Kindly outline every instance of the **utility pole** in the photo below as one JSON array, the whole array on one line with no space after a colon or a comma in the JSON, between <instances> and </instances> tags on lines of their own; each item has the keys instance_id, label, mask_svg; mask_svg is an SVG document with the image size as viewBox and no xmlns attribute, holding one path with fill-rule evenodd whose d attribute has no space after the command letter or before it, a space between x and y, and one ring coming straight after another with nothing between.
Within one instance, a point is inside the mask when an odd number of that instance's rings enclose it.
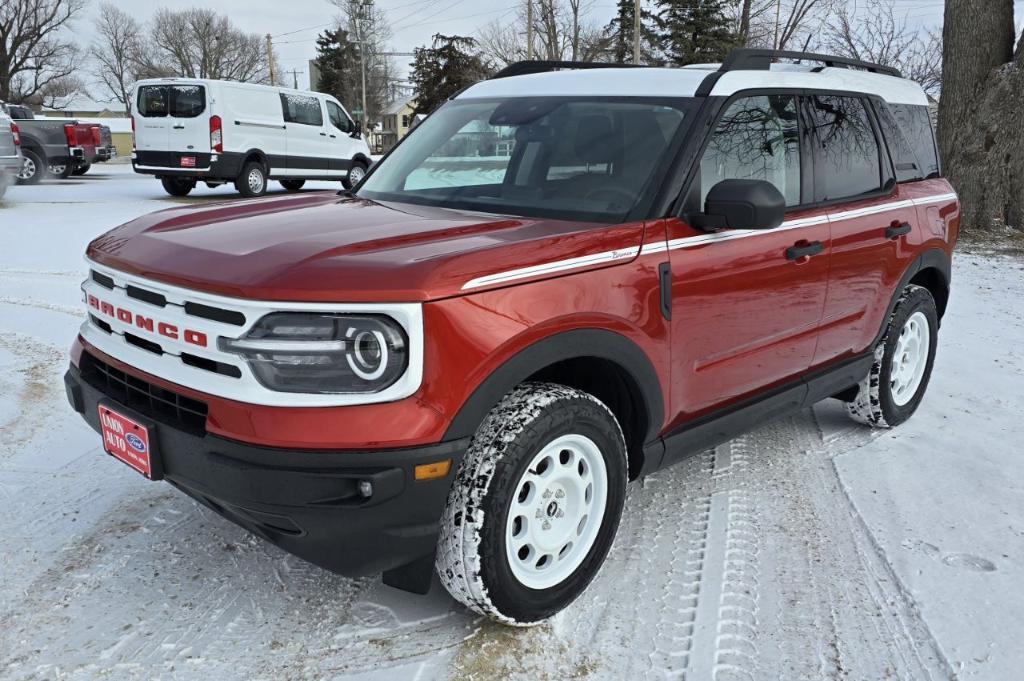
<instances>
[{"instance_id":1,"label":"utility pole","mask_svg":"<svg viewBox=\"0 0 1024 681\"><path fill-rule=\"evenodd\" d=\"M634 0L634 35L633 58L633 64L640 64L641 19L642 9L641 4L641 0Z\"/></svg>"},{"instance_id":2,"label":"utility pole","mask_svg":"<svg viewBox=\"0 0 1024 681\"><path fill-rule=\"evenodd\" d=\"M533 0L527 0L527 60L533 60L534 56L533 35Z\"/></svg>"},{"instance_id":3,"label":"utility pole","mask_svg":"<svg viewBox=\"0 0 1024 681\"><path fill-rule=\"evenodd\" d=\"M367 111L366 82L366 46L365 33L366 13L372 4L372 0L364 0L359 5L359 10L357 16L357 29L360 48L361 82L362 104L362 112L360 118L364 133L369 131Z\"/></svg>"},{"instance_id":4,"label":"utility pole","mask_svg":"<svg viewBox=\"0 0 1024 681\"><path fill-rule=\"evenodd\" d=\"M782 0L776 0L776 13L773 46L774 49L780 49L779 42L779 35L781 19L781 10Z\"/></svg>"},{"instance_id":5,"label":"utility pole","mask_svg":"<svg viewBox=\"0 0 1024 681\"><path fill-rule=\"evenodd\" d=\"M275 80L274 59L272 45L272 39L271 34L267 33L266 37L267 57L268 59L270 83L272 86L276 84Z\"/></svg>"},{"instance_id":6,"label":"utility pole","mask_svg":"<svg viewBox=\"0 0 1024 681\"><path fill-rule=\"evenodd\" d=\"M291 72L293 76L293 87L294 89L298 89L298 88L297 74L304 71L296 69L293 69Z\"/></svg>"}]
</instances>

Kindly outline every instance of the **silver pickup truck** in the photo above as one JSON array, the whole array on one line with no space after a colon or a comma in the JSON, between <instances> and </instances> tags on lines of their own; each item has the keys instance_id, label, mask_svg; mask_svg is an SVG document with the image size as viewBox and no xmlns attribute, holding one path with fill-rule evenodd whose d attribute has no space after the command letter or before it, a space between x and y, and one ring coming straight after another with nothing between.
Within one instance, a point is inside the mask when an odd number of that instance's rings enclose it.
<instances>
[{"instance_id":1,"label":"silver pickup truck","mask_svg":"<svg viewBox=\"0 0 1024 681\"><path fill-rule=\"evenodd\" d=\"M7 189L14 181L22 169L22 159L19 146L18 130L9 117L0 108L0 199L2 199Z\"/></svg>"}]
</instances>

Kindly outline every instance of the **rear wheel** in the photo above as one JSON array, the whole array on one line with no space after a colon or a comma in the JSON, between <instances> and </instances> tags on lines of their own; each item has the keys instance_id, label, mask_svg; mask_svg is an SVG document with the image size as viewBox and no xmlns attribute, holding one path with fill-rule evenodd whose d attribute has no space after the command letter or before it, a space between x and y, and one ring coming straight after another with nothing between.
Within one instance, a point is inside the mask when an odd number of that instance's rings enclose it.
<instances>
[{"instance_id":1,"label":"rear wheel","mask_svg":"<svg viewBox=\"0 0 1024 681\"><path fill-rule=\"evenodd\" d=\"M78 176L84 175L91 169L91 164L85 163L87 164L82 164L75 167L72 174Z\"/></svg>"},{"instance_id":2,"label":"rear wheel","mask_svg":"<svg viewBox=\"0 0 1024 681\"><path fill-rule=\"evenodd\" d=\"M301 189L305 184L305 180L301 179L288 179L284 180L280 180L280 183L283 188L289 191L297 191Z\"/></svg>"},{"instance_id":3,"label":"rear wheel","mask_svg":"<svg viewBox=\"0 0 1024 681\"><path fill-rule=\"evenodd\" d=\"M66 163L64 164L52 164L48 166L48 170L52 175L61 179L66 179L71 176L75 169L75 165L72 163Z\"/></svg>"},{"instance_id":4,"label":"rear wheel","mask_svg":"<svg viewBox=\"0 0 1024 681\"><path fill-rule=\"evenodd\" d=\"M46 166L44 161L38 152L28 148L22 150L23 158L22 167L17 177L18 184L36 184L42 179L43 171Z\"/></svg>"},{"instance_id":5,"label":"rear wheel","mask_svg":"<svg viewBox=\"0 0 1024 681\"><path fill-rule=\"evenodd\" d=\"M245 165L241 173L235 182L236 190L245 197L255 197L263 195L266 191L267 187L267 178L265 169L259 162L251 161Z\"/></svg>"},{"instance_id":6,"label":"rear wheel","mask_svg":"<svg viewBox=\"0 0 1024 681\"><path fill-rule=\"evenodd\" d=\"M342 184L345 189L351 189L359 183L365 175L367 170L367 166L365 162L357 160L352 162L346 177L342 180Z\"/></svg>"},{"instance_id":7,"label":"rear wheel","mask_svg":"<svg viewBox=\"0 0 1024 681\"><path fill-rule=\"evenodd\" d=\"M537 623L566 607L586 589L603 563L616 532L624 500L627 471L625 441L616 418L605 405L587 393L564 386L530 382L514 389L491 411L477 430L450 492L441 527L435 566L442 582L453 597L475 611L507 624L526 625Z\"/></svg>"},{"instance_id":8,"label":"rear wheel","mask_svg":"<svg viewBox=\"0 0 1024 681\"><path fill-rule=\"evenodd\" d=\"M938 316L933 295L923 287L912 285L905 289L892 313L885 333L875 350L875 360L870 371L857 387L857 394L847 407L850 416L861 423L880 428L893 427L907 420L916 410L926 391L933 366L937 343Z\"/></svg>"},{"instance_id":9,"label":"rear wheel","mask_svg":"<svg viewBox=\"0 0 1024 681\"><path fill-rule=\"evenodd\" d=\"M167 177L162 177L161 182L163 187L168 194L172 196L181 197L187 196L196 186L195 180L187 178Z\"/></svg>"}]
</instances>

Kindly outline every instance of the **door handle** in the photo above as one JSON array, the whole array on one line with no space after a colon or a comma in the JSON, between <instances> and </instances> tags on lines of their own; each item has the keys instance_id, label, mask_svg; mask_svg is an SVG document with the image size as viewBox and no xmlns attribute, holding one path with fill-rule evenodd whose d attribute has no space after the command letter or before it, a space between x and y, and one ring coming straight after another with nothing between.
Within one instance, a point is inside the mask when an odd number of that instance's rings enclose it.
<instances>
[{"instance_id":1,"label":"door handle","mask_svg":"<svg viewBox=\"0 0 1024 681\"><path fill-rule=\"evenodd\" d=\"M185 126L183 125L175 125L174 124L173 129L181 130L185 129Z\"/></svg>"},{"instance_id":2,"label":"door handle","mask_svg":"<svg viewBox=\"0 0 1024 681\"><path fill-rule=\"evenodd\" d=\"M905 222L896 226L895 224L886 229L885 235L887 239L897 239L901 236L908 234L912 231L912 226L908 223Z\"/></svg>"},{"instance_id":3,"label":"door handle","mask_svg":"<svg viewBox=\"0 0 1024 681\"><path fill-rule=\"evenodd\" d=\"M333 139L336 138L336 135L332 134L330 134L329 137Z\"/></svg>"},{"instance_id":4,"label":"door handle","mask_svg":"<svg viewBox=\"0 0 1024 681\"><path fill-rule=\"evenodd\" d=\"M320 132L319 135L322 136L327 136L327 133L323 132Z\"/></svg>"},{"instance_id":5,"label":"door handle","mask_svg":"<svg viewBox=\"0 0 1024 681\"><path fill-rule=\"evenodd\" d=\"M819 241L801 244L799 242L785 251L786 259L795 261L801 259L808 258L821 253L824 249L824 245Z\"/></svg>"}]
</instances>

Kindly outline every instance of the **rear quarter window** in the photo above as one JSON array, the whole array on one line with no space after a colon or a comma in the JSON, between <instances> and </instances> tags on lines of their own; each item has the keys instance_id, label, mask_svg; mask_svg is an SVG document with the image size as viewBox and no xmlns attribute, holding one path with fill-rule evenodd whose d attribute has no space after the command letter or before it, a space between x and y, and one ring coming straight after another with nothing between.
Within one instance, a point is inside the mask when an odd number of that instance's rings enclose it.
<instances>
[{"instance_id":1,"label":"rear quarter window","mask_svg":"<svg viewBox=\"0 0 1024 681\"><path fill-rule=\"evenodd\" d=\"M322 109L318 98L311 96L288 94L281 94L281 99L285 121L288 122L319 127L323 125L323 118Z\"/></svg>"},{"instance_id":2,"label":"rear quarter window","mask_svg":"<svg viewBox=\"0 0 1024 681\"><path fill-rule=\"evenodd\" d=\"M880 118L884 121L888 119L895 124L902 141L897 140L896 148L903 148L899 154L894 148L894 160L896 164L897 178L900 182L938 177L940 173L940 166L932 126L931 115L928 106L919 106L903 104L889 104L884 107L888 115L883 114Z\"/></svg>"}]
</instances>

